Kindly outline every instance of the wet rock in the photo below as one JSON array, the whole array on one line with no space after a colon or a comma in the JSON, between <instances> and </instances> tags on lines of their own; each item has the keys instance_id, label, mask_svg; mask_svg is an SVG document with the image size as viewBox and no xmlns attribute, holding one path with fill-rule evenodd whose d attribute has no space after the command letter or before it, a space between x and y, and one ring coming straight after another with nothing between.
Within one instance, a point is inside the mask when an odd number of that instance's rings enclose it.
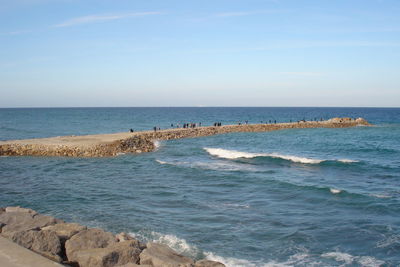
<instances>
[{"instance_id":1,"label":"wet rock","mask_svg":"<svg viewBox=\"0 0 400 267\"><path fill-rule=\"evenodd\" d=\"M195 263L195 267L225 267L225 265L219 262L208 260L200 260Z\"/></svg>"},{"instance_id":2,"label":"wet rock","mask_svg":"<svg viewBox=\"0 0 400 267\"><path fill-rule=\"evenodd\" d=\"M80 225L76 223L58 223L58 224L47 226L41 229L43 230L47 230L54 231L60 239L65 241L69 239L74 235L80 232L80 231L87 230L87 227L85 226Z\"/></svg>"},{"instance_id":3,"label":"wet rock","mask_svg":"<svg viewBox=\"0 0 400 267\"><path fill-rule=\"evenodd\" d=\"M71 239L67 240L65 244L66 254L68 261L73 261L71 262L77 261L76 252L83 250L98 248L104 248L112 244L116 243L116 240L113 234L104 231L100 229L91 228L91 229L83 230L76 234L71 237Z\"/></svg>"},{"instance_id":4,"label":"wet rock","mask_svg":"<svg viewBox=\"0 0 400 267\"><path fill-rule=\"evenodd\" d=\"M139 262L139 255L141 251L138 246L138 241L134 240L129 241L114 243L105 248L96 248L83 250L75 252L76 260L80 267L106 267L110 266L121 265L129 263L135 263Z\"/></svg>"},{"instance_id":5,"label":"wet rock","mask_svg":"<svg viewBox=\"0 0 400 267\"><path fill-rule=\"evenodd\" d=\"M155 267L190 267L194 265L194 261L191 259L184 256L180 255L169 247L165 245L150 242L140 255L140 264L142 265L146 264L151 265Z\"/></svg>"}]
</instances>

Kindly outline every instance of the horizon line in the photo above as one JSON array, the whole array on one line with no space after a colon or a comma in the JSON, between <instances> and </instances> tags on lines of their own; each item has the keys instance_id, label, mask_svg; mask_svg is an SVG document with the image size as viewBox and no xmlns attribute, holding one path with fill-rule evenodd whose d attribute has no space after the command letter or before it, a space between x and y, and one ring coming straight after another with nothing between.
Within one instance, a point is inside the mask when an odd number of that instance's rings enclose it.
<instances>
[{"instance_id":1,"label":"horizon line","mask_svg":"<svg viewBox=\"0 0 400 267\"><path fill-rule=\"evenodd\" d=\"M95 108L400 108L400 106L342 106L61 106L57 107L47 106L40 106L36 107L35 106L31 107L0 107L0 109L55 109L59 108L60 109L65 108L69 109L78 108L88 108L86 109Z\"/></svg>"}]
</instances>

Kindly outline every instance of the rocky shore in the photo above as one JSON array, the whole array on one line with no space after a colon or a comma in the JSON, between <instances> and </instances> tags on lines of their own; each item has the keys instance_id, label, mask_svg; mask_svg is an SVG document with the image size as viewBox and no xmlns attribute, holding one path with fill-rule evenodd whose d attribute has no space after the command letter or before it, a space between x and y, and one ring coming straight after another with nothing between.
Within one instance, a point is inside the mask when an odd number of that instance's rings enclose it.
<instances>
[{"instance_id":1,"label":"rocky shore","mask_svg":"<svg viewBox=\"0 0 400 267\"><path fill-rule=\"evenodd\" d=\"M348 118L334 118L323 121L303 121L287 123L261 124L251 124L185 128L170 129L157 131L148 131L129 133L124 133L78 136L70 136L34 139L20 140L0 141L0 156L56 156L79 157L106 157L115 156L122 153L140 153L153 151L155 148L154 140L165 140L200 137L237 132L261 132L288 129L309 128L341 128L370 125L365 119L361 118L356 119Z\"/></svg>"},{"instance_id":2,"label":"rocky shore","mask_svg":"<svg viewBox=\"0 0 400 267\"><path fill-rule=\"evenodd\" d=\"M90 228L74 223L68 223L50 216L42 215L31 209L16 207L9 207L5 208L0 208L0 235L47 258L66 266L79 267L109 267L113 266L126 267L132 267L139 266L148 267L152 266L157 267L222 267L226 265L218 262L207 260L194 261L193 259L180 255L169 247L161 244L151 242L144 244L125 233L121 233L116 235L98 228Z\"/></svg>"}]
</instances>

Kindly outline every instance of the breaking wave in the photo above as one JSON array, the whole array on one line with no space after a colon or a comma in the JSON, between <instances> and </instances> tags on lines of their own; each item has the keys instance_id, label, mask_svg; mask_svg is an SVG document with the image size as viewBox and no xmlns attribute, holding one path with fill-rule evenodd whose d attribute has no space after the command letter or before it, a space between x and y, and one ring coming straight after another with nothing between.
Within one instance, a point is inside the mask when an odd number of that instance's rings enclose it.
<instances>
[{"instance_id":1,"label":"breaking wave","mask_svg":"<svg viewBox=\"0 0 400 267\"><path fill-rule=\"evenodd\" d=\"M334 261L333 265L359 265L367 267L377 267L385 264L385 261L380 260L370 256L354 256L347 253L337 252L330 252L317 255L311 253L306 249L293 255L289 256L287 260L282 261L270 260L266 262L260 261L250 261L246 259L242 259L233 257L224 257L208 251L201 251L197 246L189 244L186 240L178 237L172 234L164 234L153 231L144 231L136 233L128 233L135 238L147 242L152 242L164 244L170 247L180 254L199 260L203 258L214 261L220 262L224 264L228 267L277 267L302 266L318 266L330 264Z\"/></svg>"},{"instance_id":2,"label":"breaking wave","mask_svg":"<svg viewBox=\"0 0 400 267\"><path fill-rule=\"evenodd\" d=\"M294 162L296 163L311 164L318 164L329 160L315 159L290 155L284 155L276 153L259 153L243 152L234 150L230 150L218 148L204 148L204 150L211 155L216 157L228 159L236 159L245 158L249 159L252 158L263 157L276 158ZM348 159L339 159L334 161L345 163L353 163L359 161Z\"/></svg>"}]
</instances>

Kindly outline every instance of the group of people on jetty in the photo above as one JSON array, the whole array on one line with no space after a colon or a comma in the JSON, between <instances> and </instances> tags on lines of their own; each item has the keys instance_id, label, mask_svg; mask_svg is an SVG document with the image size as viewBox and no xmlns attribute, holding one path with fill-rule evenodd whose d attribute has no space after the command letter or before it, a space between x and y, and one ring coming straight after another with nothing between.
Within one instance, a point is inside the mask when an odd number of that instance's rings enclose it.
<instances>
[{"instance_id":1,"label":"group of people on jetty","mask_svg":"<svg viewBox=\"0 0 400 267\"><path fill-rule=\"evenodd\" d=\"M200 123L183 123L182 126L179 123L177 124L170 123L171 128L178 128L191 129L202 126L202 122L198 122ZM266 119L265 124L275 124L280 123L275 119L271 119L273 120L267 120ZM213 125L214 127L218 127L222 126L222 122L214 122ZM319 118L313 118L309 120L318 122L319 121L323 121L323 120L322 116L319 120ZM160 131L161 129L160 127L154 126L153 129L154 132ZM300 123L303 123L307 121L304 117L302 120L298 120L294 122ZM245 120L244 123L245 125L249 124L249 120ZM236 125L242 125L244 124L240 121L236 123L238 124ZM291 118L289 121L291 124L293 121ZM130 128L130 132L134 132L134 130ZM264 120L259 123L264 124Z\"/></svg>"}]
</instances>

